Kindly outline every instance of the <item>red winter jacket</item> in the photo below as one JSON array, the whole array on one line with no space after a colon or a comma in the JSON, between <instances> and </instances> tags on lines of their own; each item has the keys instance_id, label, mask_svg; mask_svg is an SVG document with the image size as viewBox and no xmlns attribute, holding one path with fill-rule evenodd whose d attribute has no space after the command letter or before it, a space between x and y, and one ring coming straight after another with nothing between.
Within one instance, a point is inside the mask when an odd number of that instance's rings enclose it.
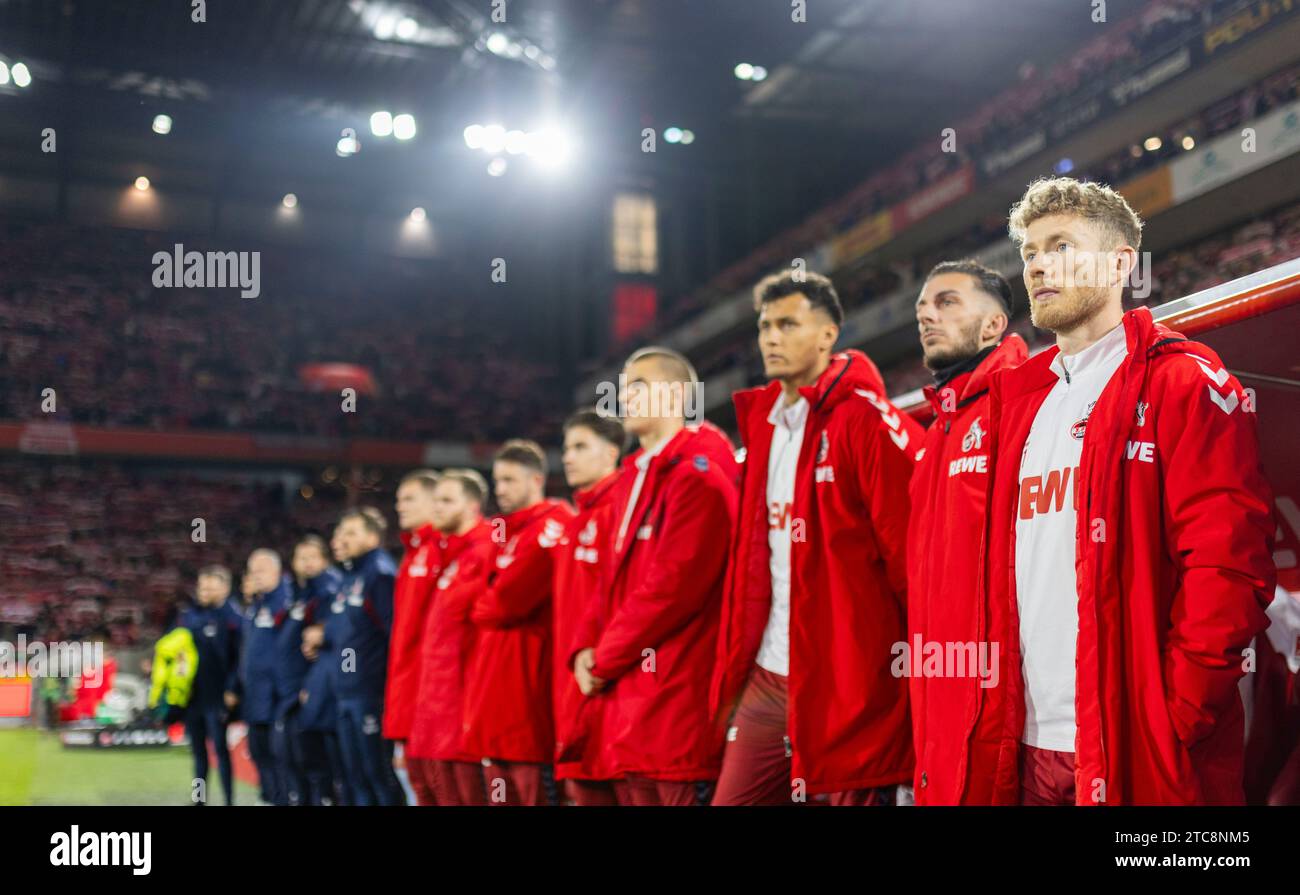
<instances>
[{"instance_id":1,"label":"red winter jacket","mask_svg":"<svg viewBox=\"0 0 1300 895\"><path fill-rule=\"evenodd\" d=\"M420 644L427 608L440 572L439 543L440 536L429 523L412 532L402 532L401 538L406 550L399 568L394 588L394 608L393 623L390 635L383 721L383 736L389 739L404 740L409 738L415 711L420 675Z\"/></svg>"},{"instance_id":2,"label":"red winter jacket","mask_svg":"<svg viewBox=\"0 0 1300 895\"><path fill-rule=\"evenodd\" d=\"M893 651L906 635L905 545L909 503L907 488L924 430L885 399L883 382L874 364L860 351L838 352L815 384L800 390L810 405L796 476L792 519L805 521L805 537L792 542L787 727L793 755L792 779L802 779L809 795L908 782L913 765L906 681L890 673ZM723 612L719 662L712 692L716 721L726 722L754 664L770 612L771 588L766 490L773 425L767 419L782 387L777 382L735 394L738 426L747 449L739 518Z\"/></svg>"},{"instance_id":3,"label":"red winter jacket","mask_svg":"<svg viewBox=\"0 0 1300 895\"><path fill-rule=\"evenodd\" d=\"M956 375L941 388L930 386L924 390L936 416L927 431L910 486L911 513L908 533L908 673L917 659L917 643L979 643L983 638L978 600L981 538L990 482L988 448L989 416L988 381L993 372L1022 364L1028 355L1024 340L1012 333L972 370ZM925 676L910 674L909 683L916 764L913 779L916 805L990 804L992 781L989 777L970 778L966 773L968 749L996 748L998 737L987 722L979 731L973 728L982 699L996 696L974 676Z\"/></svg>"},{"instance_id":4,"label":"red winter jacket","mask_svg":"<svg viewBox=\"0 0 1300 895\"><path fill-rule=\"evenodd\" d=\"M462 747L463 706L469 658L474 644L475 628L469 620L470 607L486 585L494 549L491 525L482 521L465 535L444 535L441 546L442 567L426 612L420 647L421 656L418 695L406 752L416 758L444 760L478 760L479 756L469 754Z\"/></svg>"},{"instance_id":5,"label":"red winter jacket","mask_svg":"<svg viewBox=\"0 0 1300 895\"><path fill-rule=\"evenodd\" d=\"M588 741L600 747L596 765L604 778L634 775L665 781L687 782L717 779L723 745L721 735L709 722L709 685L715 660L719 611L729 542L736 512L738 469L730 442L718 428L707 423L682 429L648 463L646 474L621 545L618 540L643 452L637 451L625 462L619 502L611 518L613 550L602 595L575 640L573 653L591 646L595 651L594 675L608 682L604 690L588 698L582 721L588 724Z\"/></svg>"},{"instance_id":6,"label":"red winter jacket","mask_svg":"<svg viewBox=\"0 0 1300 895\"><path fill-rule=\"evenodd\" d=\"M616 470L598 483L573 493L579 512L569 523L554 559L554 648L553 708L556 736L556 779L609 779L613 773L599 766L600 746L594 739L589 739L581 746L582 759L571 761L563 760L578 733L585 698L578 689L570 660L575 650L575 637L590 609L602 599L602 560L608 559L613 529L620 521L613 517L622 474ZM595 714L602 700L591 700L588 733L599 729Z\"/></svg>"},{"instance_id":7,"label":"red winter jacket","mask_svg":"<svg viewBox=\"0 0 1300 895\"><path fill-rule=\"evenodd\" d=\"M504 543L496 553L487 588L480 593L470 616L478 631L466 692L464 727L466 749L476 756L508 761L541 763L553 760L555 740L551 712L552 665L551 602L555 550L575 510L563 501L547 500L493 521L494 526L504 524Z\"/></svg>"},{"instance_id":8,"label":"red winter jacket","mask_svg":"<svg viewBox=\"0 0 1300 895\"><path fill-rule=\"evenodd\" d=\"M1243 650L1267 625L1265 611L1274 591L1272 496L1261 472L1253 401L1212 350L1154 323L1148 309L1139 308L1123 315L1128 353L1089 415L1076 479L1078 616L1076 675L1076 800L1078 804L1240 804L1243 800L1243 710L1238 692ZM1001 686L1006 688L999 749L970 753L969 777L993 776L995 803L1018 801L1018 754L1025 716L1015 581L1015 520L1022 501L1018 463L1037 411L1058 378L1048 367L1058 351L1054 348L992 378L991 392L993 484L986 532L988 629L1001 643Z\"/></svg>"}]
</instances>

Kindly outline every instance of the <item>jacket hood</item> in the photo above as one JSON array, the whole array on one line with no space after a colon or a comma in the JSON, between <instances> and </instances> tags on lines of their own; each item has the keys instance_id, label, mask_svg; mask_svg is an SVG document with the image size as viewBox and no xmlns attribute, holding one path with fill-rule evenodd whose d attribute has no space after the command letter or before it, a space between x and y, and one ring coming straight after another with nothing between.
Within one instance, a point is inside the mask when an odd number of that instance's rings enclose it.
<instances>
[{"instance_id":1,"label":"jacket hood","mask_svg":"<svg viewBox=\"0 0 1300 895\"><path fill-rule=\"evenodd\" d=\"M826 413L857 389L872 391L882 399L886 396L883 378L874 363L861 350L849 349L833 354L827 367L814 384L800 388L800 395L808 400L811 413ZM773 381L764 386L738 391L732 396L736 407L738 426L743 436L748 431L753 413L766 414L782 389L779 381Z\"/></svg>"},{"instance_id":2,"label":"jacket hood","mask_svg":"<svg viewBox=\"0 0 1300 895\"><path fill-rule=\"evenodd\" d=\"M714 424L706 421L697 425L687 425L675 435L652 462L662 464L675 464L685 458L701 456L712 462L722 464L724 469L732 470L736 465L734 448L725 433ZM645 452L640 447L624 460L623 469L635 469L635 462Z\"/></svg>"}]
</instances>

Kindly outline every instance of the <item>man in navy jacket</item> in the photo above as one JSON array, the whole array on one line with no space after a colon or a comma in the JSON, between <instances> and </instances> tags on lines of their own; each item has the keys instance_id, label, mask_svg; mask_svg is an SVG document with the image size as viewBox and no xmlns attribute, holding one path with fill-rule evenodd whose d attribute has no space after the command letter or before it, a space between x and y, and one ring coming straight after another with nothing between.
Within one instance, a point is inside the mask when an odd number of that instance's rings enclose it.
<instances>
[{"instance_id":1,"label":"man in navy jacket","mask_svg":"<svg viewBox=\"0 0 1300 895\"><path fill-rule=\"evenodd\" d=\"M292 600L290 581L283 573L279 556L273 550L262 548L250 553L246 573L252 597L244 609L243 632L243 648L240 664L240 680L242 688L242 717L248 726L250 753L258 772L262 802L283 806L289 804L287 787L277 768L272 748L272 731L276 716L276 699L275 682L278 632L277 624L283 621L282 611L287 609Z\"/></svg>"},{"instance_id":2,"label":"man in navy jacket","mask_svg":"<svg viewBox=\"0 0 1300 895\"><path fill-rule=\"evenodd\" d=\"M209 741L216 755L225 804L233 804L233 774L226 733L229 713L238 702L238 662L242 622L239 611L227 600L231 589L231 572L223 566L210 564L198 572L195 603L182 611L177 624L190 630L195 642L198 662L190 701L186 708L184 721L194 760L194 780L191 798L195 804L206 804L206 782L209 765L208 746Z\"/></svg>"},{"instance_id":3,"label":"man in navy jacket","mask_svg":"<svg viewBox=\"0 0 1300 895\"><path fill-rule=\"evenodd\" d=\"M338 741L354 805L400 805L406 802L391 766L391 743L382 737L382 717L389 633L392 625L394 584L397 568L391 556L380 547L388 523L373 506L350 510L341 517L336 534L342 554L350 564L336 596L326 612L321 632L308 634L304 643L321 646L321 661L327 662L336 701Z\"/></svg>"}]
</instances>

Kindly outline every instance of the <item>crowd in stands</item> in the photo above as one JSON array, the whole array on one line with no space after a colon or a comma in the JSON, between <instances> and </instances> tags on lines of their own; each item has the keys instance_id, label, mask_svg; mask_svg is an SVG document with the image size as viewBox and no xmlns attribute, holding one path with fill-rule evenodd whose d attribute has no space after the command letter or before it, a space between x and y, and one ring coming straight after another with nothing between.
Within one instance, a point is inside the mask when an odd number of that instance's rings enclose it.
<instances>
[{"instance_id":1,"label":"crowd in stands","mask_svg":"<svg viewBox=\"0 0 1300 895\"><path fill-rule=\"evenodd\" d=\"M29 222L0 219L0 357L0 420L43 419L42 390L54 388L58 421L168 429L222 429L413 440L454 437L468 441L494 441L508 436L534 436L564 410L547 405L547 396L563 394L555 365L524 358L505 329L466 297L473 295L440 266L437 277L373 260L336 260L317 252L289 249L261 252L262 295L243 299L235 289L153 288L153 255L183 241L186 250L206 250L205 241L167 234ZM371 370L378 393L359 396L355 413L343 413L339 388L317 391L299 375L302 364L345 361Z\"/></svg>"},{"instance_id":2,"label":"crowd in stands","mask_svg":"<svg viewBox=\"0 0 1300 895\"><path fill-rule=\"evenodd\" d=\"M0 640L12 641L19 632L49 640L103 639L111 647L148 642L164 625L177 600L190 592L198 568L214 562L238 569L253 548L269 545L287 546L304 531L327 531L345 506L342 489L317 486L309 499L282 483L238 475L139 466L111 460L85 461L0 458L0 509L6 521L0 527ZM195 519L203 519L202 530L194 528Z\"/></svg>"}]
</instances>

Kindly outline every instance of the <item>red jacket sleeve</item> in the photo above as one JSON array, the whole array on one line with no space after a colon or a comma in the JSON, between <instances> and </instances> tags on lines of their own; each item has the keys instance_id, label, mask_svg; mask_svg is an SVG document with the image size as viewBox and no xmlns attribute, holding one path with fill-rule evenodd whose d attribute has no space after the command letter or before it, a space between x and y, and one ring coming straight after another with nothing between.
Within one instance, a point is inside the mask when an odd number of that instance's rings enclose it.
<instances>
[{"instance_id":1,"label":"red jacket sleeve","mask_svg":"<svg viewBox=\"0 0 1300 895\"><path fill-rule=\"evenodd\" d=\"M1265 611L1274 589L1272 498L1260 467L1256 416L1243 406L1242 386L1222 368L1206 371L1193 358L1170 358L1167 363L1180 365L1166 373L1176 378L1164 392L1156 427L1157 447L1165 474L1164 491L1167 548L1180 573L1180 586L1174 597L1164 660L1167 703L1178 735L1189 746L1210 733L1226 707L1237 697L1238 680L1243 676L1243 651L1268 624Z\"/></svg>"},{"instance_id":2,"label":"red jacket sleeve","mask_svg":"<svg viewBox=\"0 0 1300 895\"><path fill-rule=\"evenodd\" d=\"M476 624L489 627L506 627L525 622L551 599L552 590L554 550L563 532L563 522L554 517L547 517L538 523L536 531L520 543L513 561L507 567L494 569L489 579L489 584L475 602L471 614L471 620Z\"/></svg>"},{"instance_id":3,"label":"red jacket sleeve","mask_svg":"<svg viewBox=\"0 0 1300 895\"><path fill-rule=\"evenodd\" d=\"M594 676L610 681L637 667L643 660L643 650L653 648L721 595L721 578L727 558L735 512L725 484L715 477L686 473L668 483L655 560L641 580L631 583L629 591L604 629L595 648Z\"/></svg>"},{"instance_id":4,"label":"red jacket sleeve","mask_svg":"<svg viewBox=\"0 0 1300 895\"><path fill-rule=\"evenodd\" d=\"M874 534L893 591L906 611L907 577L907 535L910 505L909 485L915 465L915 456L922 446L923 430L904 413L891 405L873 403L880 415L879 426L869 414L864 416L866 431L861 441L863 447L855 464L856 482L860 498L868 509Z\"/></svg>"}]
</instances>

